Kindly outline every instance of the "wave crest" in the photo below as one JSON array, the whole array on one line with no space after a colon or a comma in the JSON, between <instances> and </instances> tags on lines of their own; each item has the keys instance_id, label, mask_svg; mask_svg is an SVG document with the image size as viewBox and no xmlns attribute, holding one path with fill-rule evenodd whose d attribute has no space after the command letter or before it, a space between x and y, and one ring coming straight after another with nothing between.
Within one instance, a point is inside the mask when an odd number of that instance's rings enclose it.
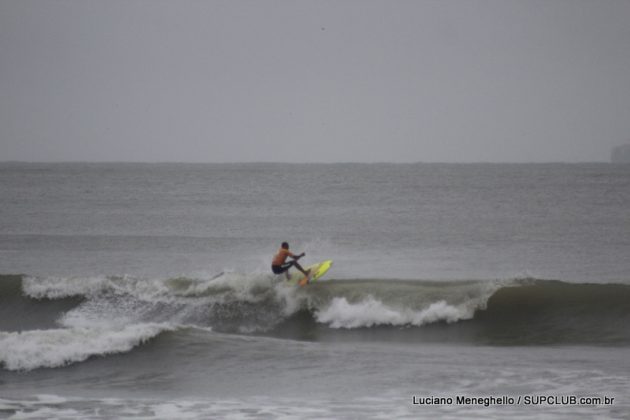
<instances>
[{"instance_id":1,"label":"wave crest","mask_svg":"<svg viewBox=\"0 0 630 420\"><path fill-rule=\"evenodd\" d=\"M176 327L166 324L133 324L117 329L93 328L71 328L27 331L6 333L0 331L0 362L7 370L29 370L45 367L60 367L71 363L83 361L92 356L100 356L110 354L126 352L165 331L172 330Z\"/></svg>"},{"instance_id":2,"label":"wave crest","mask_svg":"<svg viewBox=\"0 0 630 420\"><path fill-rule=\"evenodd\" d=\"M415 311L409 308L398 308L387 305L371 296L357 303L351 303L345 298L334 298L328 307L314 313L317 321L328 325L333 328L344 328L348 329L383 325L398 326L412 325L419 326L429 323L443 321L449 323L472 318L474 314L474 309L458 306L449 305L446 301L442 300L431 304L423 310Z\"/></svg>"}]
</instances>

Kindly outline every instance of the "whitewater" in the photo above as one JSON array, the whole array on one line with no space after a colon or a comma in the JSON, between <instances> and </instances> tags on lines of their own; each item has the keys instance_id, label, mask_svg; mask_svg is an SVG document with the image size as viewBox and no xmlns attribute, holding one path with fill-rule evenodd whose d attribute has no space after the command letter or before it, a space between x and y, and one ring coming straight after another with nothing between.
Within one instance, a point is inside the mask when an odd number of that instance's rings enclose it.
<instances>
[{"instance_id":1,"label":"whitewater","mask_svg":"<svg viewBox=\"0 0 630 420\"><path fill-rule=\"evenodd\" d=\"M288 165L284 164L48 164L0 163L0 416L11 418L209 418L380 418L465 417L628 418L630 371L626 358L630 340L630 215L630 172L627 166L596 164L497 165L385 164ZM269 271L270 258L284 239L310 262L331 258L336 263L322 280L303 288L290 286ZM615 402L610 404L413 404L428 399L463 401L539 401L538 396ZM279 187L290 180L295 189Z\"/></svg>"}]
</instances>

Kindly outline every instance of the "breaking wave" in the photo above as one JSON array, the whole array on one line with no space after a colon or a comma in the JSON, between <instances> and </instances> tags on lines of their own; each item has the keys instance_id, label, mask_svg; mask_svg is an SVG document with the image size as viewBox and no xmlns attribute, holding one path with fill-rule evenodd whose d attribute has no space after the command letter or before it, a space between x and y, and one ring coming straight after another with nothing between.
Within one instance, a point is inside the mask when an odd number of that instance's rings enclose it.
<instances>
[{"instance_id":1,"label":"breaking wave","mask_svg":"<svg viewBox=\"0 0 630 420\"><path fill-rule=\"evenodd\" d=\"M421 343L432 342L469 343L485 345L535 345L560 344L630 345L630 284L579 284L533 279L448 281L368 279L320 281L304 288L287 286L279 277L263 274L226 273L210 280L184 277L165 279L146 279L127 276L100 276L89 278L34 277L15 275L0 276L0 367L11 370L27 370L44 367L56 367L117 353L125 353L164 333L190 328L232 334L252 334L302 340L401 340Z\"/></svg>"},{"instance_id":2,"label":"breaking wave","mask_svg":"<svg viewBox=\"0 0 630 420\"><path fill-rule=\"evenodd\" d=\"M174 329L168 325L152 324L134 324L115 329L99 328L69 328L25 331L21 332L0 332L0 359L6 368L10 370L29 370L40 367L57 367L85 360L92 356L101 356L129 351L133 348L164 331Z\"/></svg>"},{"instance_id":3,"label":"breaking wave","mask_svg":"<svg viewBox=\"0 0 630 420\"><path fill-rule=\"evenodd\" d=\"M317 321L327 324L333 328L350 328L371 327L381 325L401 326L406 325L420 326L431 322L445 321L449 323L472 318L474 311L470 308L461 308L447 304L445 301L439 301L420 311L416 311L406 308L397 308L391 307L369 296L368 298L355 304L349 303L346 298L334 298L328 307L315 313Z\"/></svg>"}]
</instances>

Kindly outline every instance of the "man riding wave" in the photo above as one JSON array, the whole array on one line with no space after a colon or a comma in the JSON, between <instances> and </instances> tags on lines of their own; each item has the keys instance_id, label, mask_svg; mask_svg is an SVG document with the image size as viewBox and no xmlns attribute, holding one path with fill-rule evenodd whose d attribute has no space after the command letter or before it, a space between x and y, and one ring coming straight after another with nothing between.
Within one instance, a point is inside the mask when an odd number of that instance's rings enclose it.
<instances>
[{"instance_id":1,"label":"man riding wave","mask_svg":"<svg viewBox=\"0 0 630 420\"><path fill-rule=\"evenodd\" d=\"M304 252L298 255L294 255L293 253L289 251L289 246L288 242L282 242L281 247L273 258L271 268L274 274L280 274L285 273L287 280L291 279L290 278L288 270L294 266L306 276L310 275L310 270L305 271L302 267L298 262L299 259L305 256ZM287 263L286 261L289 256L293 259Z\"/></svg>"}]
</instances>

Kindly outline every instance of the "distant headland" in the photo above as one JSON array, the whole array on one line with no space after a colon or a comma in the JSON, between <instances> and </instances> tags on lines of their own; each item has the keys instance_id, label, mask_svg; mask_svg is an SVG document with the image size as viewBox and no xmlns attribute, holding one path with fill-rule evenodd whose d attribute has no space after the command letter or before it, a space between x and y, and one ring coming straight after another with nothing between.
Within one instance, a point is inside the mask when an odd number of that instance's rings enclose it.
<instances>
[{"instance_id":1,"label":"distant headland","mask_svg":"<svg viewBox=\"0 0 630 420\"><path fill-rule=\"evenodd\" d=\"M611 163L630 163L630 144L626 144L624 145L618 146L613 149L611 153Z\"/></svg>"}]
</instances>

